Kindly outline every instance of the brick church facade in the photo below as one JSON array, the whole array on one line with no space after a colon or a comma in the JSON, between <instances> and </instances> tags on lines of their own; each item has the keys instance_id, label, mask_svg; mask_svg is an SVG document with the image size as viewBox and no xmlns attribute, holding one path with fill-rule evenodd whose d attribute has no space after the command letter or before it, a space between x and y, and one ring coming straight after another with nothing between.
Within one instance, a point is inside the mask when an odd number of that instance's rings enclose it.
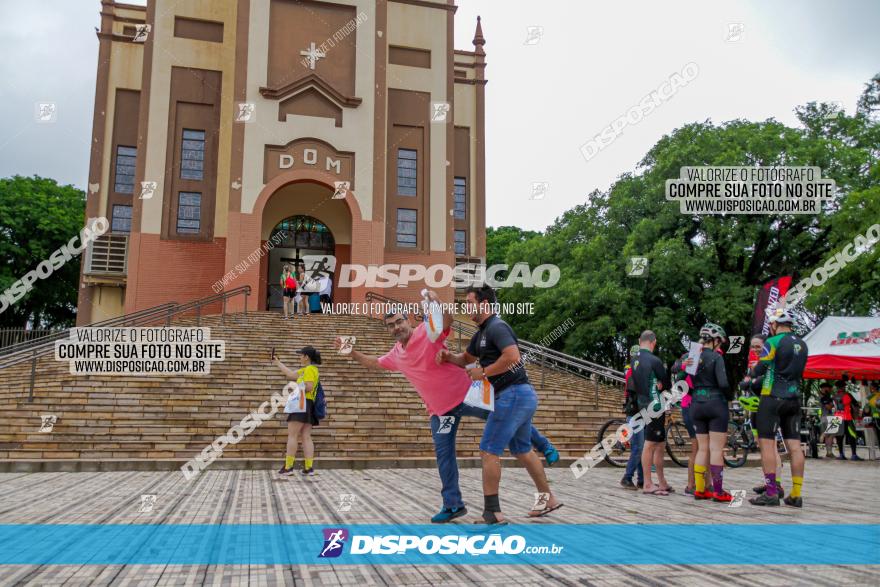
<instances>
[{"instance_id":1,"label":"brick church facade","mask_svg":"<svg viewBox=\"0 0 880 587\"><path fill-rule=\"evenodd\" d=\"M83 259L77 323L87 324L168 302L184 302L214 294L226 275L225 289L248 285L252 292L249 310L280 306L278 279L282 264L298 262L305 255L334 255L340 264L454 264L485 256L484 97L485 42L478 19L471 52L453 49L455 5L449 0L229 0L224 2L152 0L144 7L102 0L95 106L86 217L107 217L112 229L90 247ZM334 288L334 301L363 301L367 288ZM379 291L394 298L412 300L419 287ZM253 263L241 263L271 239L277 245Z\"/></svg>"}]
</instances>

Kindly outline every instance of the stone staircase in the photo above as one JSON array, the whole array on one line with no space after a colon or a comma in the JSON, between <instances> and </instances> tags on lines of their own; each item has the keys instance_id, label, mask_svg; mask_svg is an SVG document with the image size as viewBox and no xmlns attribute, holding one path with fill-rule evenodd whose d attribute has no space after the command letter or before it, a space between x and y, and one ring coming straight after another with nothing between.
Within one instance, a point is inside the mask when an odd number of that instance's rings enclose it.
<instances>
[{"instance_id":1,"label":"stone staircase","mask_svg":"<svg viewBox=\"0 0 880 587\"><path fill-rule=\"evenodd\" d=\"M309 343L322 351L321 377L328 398L328 418L313 432L319 459L340 466L423 466L434 456L427 415L419 397L402 375L368 370L336 354L332 339L339 334L357 335L357 349L369 354L384 354L393 343L380 321L362 316L316 315L288 320L273 312L227 315L223 325L219 316L202 316L199 325L211 327L211 338L226 340L226 360L213 363L209 376L73 376L67 365L48 354L38 359L33 402L27 402L32 363L22 363L0 370L0 470L71 470L101 468L171 468L187 461L285 385L287 379L268 361L272 346L289 367L299 364L293 351ZM530 364L527 370L541 400L534 424L553 441L567 461L578 457L595 445L598 428L609 418L619 416L622 399L620 385L590 380L567 372ZM212 467L266 467L278 461L284 450L287 430L280 413L238 443L227 447ZM460 457L477 457L482 422L466 419L459 431L458 449ZM58 416L52 432L39 432L42 414ZM174 326L195 325L195 318L175 320ZM457 350L459 340L452 335L449 345Z\"/></svg>"}]
</instances>

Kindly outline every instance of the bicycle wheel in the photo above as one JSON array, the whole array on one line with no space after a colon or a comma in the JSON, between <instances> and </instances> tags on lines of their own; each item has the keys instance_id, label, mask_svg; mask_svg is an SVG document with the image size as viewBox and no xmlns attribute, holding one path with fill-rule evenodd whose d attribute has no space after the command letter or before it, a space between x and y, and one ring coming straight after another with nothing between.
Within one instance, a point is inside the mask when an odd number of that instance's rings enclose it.
<instances>
[{"instance_id":1,"label":"bicycle wheel","mask_svg":"<svg viewBox=\"0 0 880 587\"><path fill-rule=\"evenodd\" d=\"M623 442L615 441L611 450L605 454L604 460L614 467L625 467L629 458L631 448L629 442ZM599 431L598 442L601 444L606 437L616 437L616 432L619 426L627 422L623 419L613 419L606 422Z\"/></svg>"},{"instance_id":2,"label":"bicycle wheel","mask_svg":"<svg viewBox=\"0 0 880 587\"><path fill-rule=\"evenodd\" d=\"M692 446L692 440L689 436L683 422L676 421L672 423L667 427L666 432L667 439L666 444L666 450L671 459L680 467L687 467Z\"/></svg>"},{"instance_id":3,"label":"bicycle wheel","mask_svg":"<svg viewBox=\"0 0 880 587\"><path fill-rule=\"evenodd\" d=\"M746 436L746 432L740 423L731 420L728 429L728 438L727 443L724 449L724 461L727 467L734 468L743 466L746 462L750 444Z\"/></svg>"}]
</instances>

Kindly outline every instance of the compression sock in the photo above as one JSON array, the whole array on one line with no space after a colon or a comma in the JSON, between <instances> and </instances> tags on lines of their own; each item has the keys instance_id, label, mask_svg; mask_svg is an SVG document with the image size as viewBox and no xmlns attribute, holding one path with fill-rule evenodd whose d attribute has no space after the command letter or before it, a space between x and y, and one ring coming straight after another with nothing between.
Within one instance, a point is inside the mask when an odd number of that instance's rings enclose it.
<instances>
[{"instance_id":1,"label":"compression sock","mask_svg":"<svg viewBox=\"0 0 880 587\"><path fill-rule=\"evenodd\" d=\"M314 459L306 458L304 463L305 469L312 469Z\"/></svg>"},{"instance_id":2,"label":"compression sock","mask_svg":"<svg viewBox=\"0 0 880 587\"><path fill-rule=\"evenodd\" d=\"M706 481L705 477L706 467L704 466L694 464L695 482L695 491L702 494L705 490Z\"/></svg>"},{"instance_id":3,"label":"compression sock","mask_svg":"<svg viewBox=\"0 0 880 587\"><path fill-rule=\"evenodd\" d=\"M775 472L765 474L765 478L766 496L772 497L777 495L777 487L776 476Z\"/></svg>"},{"instance_id":4,"label":"compression sock","mask_svg":"<svg viewBox=\"0 0 880 587\"><path fill-rule=\"evenodd\" d=\"M287 455L285 458L285 468L290 470L293 466L295 461L295 456L291 456Z\"/></svg>"},{"instance_id":5,"label":"compression sock","mask_svg":"<svg viewBox=\"0 0 880 587\"><path fill-rule=\"evenodd\" d=\"M710 465L710 469L714 491L717 495L723 492L723 467L719 465Z\"/></svg>"},{"instance_id":6,"label":"compression sock","mask_svg":"<svg viewBox=\"0 0 880 587\"><path fill-rule=\"evenodd\" d=\"M803 481L803 477L799 477L793 476L792 479L792 489L790 494L792 498L801 497L801 493Z\"/></svg>"}]
</instances>

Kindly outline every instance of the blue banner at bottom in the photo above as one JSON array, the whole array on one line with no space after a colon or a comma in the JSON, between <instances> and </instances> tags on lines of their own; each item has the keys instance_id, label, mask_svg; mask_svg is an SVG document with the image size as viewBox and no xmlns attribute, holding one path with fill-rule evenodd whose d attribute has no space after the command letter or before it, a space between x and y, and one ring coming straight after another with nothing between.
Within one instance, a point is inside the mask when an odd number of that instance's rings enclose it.
<instances>
[{"instance_id":1,"label":"blue banner at bottom","mask_svg":"<svg viewBox=\"0 0 880 587\"><path fill-rule=\"evenodd\" d=\"M792 564L880 565L880 531L876 525L664 525L588 525L518 524L499 527L445 525L0 525L0 564L40 565L223 564L281 565L316 564L579 564L783 565ZM843 548L828 548L829 544L847 545Z\"/></svg>"}]
</instances>

